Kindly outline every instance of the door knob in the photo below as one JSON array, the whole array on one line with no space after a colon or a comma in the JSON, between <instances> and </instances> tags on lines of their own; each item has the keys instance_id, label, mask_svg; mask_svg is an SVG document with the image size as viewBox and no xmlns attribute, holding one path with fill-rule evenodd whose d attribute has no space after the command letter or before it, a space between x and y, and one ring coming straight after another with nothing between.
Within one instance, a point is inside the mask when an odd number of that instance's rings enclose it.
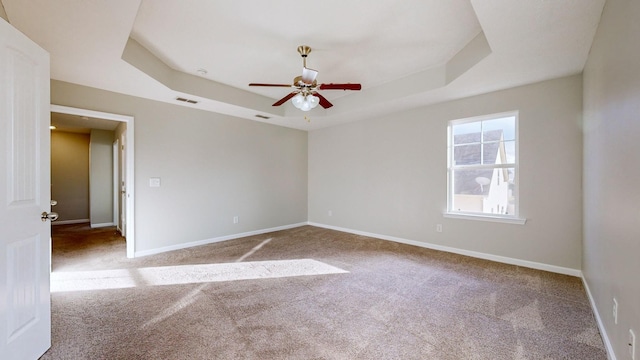
<instances>
[{"instance_id":1,"label":"door knob","mask_svg":"<svg viewBox=\"0 0 640 360\"><path fill-rule=\"evenodd\" d=\"M41 213L41 219L44 223L47 220L53 221L57 220L58 216L59 216L58 213L54 212L47 213L46 211Z\"/></svg>"}]
</instances>

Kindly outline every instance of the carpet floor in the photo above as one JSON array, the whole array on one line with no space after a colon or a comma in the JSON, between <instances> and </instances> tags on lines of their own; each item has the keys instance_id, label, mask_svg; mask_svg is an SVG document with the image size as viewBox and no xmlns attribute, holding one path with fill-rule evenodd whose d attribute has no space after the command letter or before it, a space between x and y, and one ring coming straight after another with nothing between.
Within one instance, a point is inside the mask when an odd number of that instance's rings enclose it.
<instances>
[{"instance_id":1,"label":"carpet floor","mask_svg":"<svg viewBox=\"0 0 640 360\"><path fill-rule=\"evenodd\" d=\"M249 237L134 259L126 259L126 243L113 228L90 229L87 225L59 225L53 227L52 284L52 348L40 359L582 359L608 359L583 286L579 278L493 262L309 226Z\"/></svg>"}]
</instances>

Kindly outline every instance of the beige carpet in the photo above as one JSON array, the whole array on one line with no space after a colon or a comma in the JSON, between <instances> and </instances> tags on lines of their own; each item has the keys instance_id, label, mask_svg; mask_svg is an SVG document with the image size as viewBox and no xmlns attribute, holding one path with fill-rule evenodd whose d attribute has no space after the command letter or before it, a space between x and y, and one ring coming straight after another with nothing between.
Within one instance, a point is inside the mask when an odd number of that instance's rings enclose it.
<instances>
[{"instance_id":1,"label":"beige carpet","mask_svg":"<svg viewBox=\"0 0 640 360\"><path fill-rule=\"evenodd\" d=\"M112 228L91 230L79 225L53 226L52 321L52 347L41 359L607 359L604 347L580 279L551 273L497 263L308 226L136 259L125 258L125 243Z\"/></svg>"}]
</instances>

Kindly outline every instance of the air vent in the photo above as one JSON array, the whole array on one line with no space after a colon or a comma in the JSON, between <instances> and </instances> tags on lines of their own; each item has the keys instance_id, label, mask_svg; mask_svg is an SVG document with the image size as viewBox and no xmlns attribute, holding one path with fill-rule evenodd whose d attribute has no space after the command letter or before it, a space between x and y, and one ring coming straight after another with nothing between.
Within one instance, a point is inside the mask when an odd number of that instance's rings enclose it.
<instances>
[{"instance_id":1,"label":"air vent","mask_svg":"<svg viewBox=\"0 0 640 360\"><path fill-rule=\"evenodd\" d=\"M196 104L199 102L194 100L193 100L180 97L177 97L176 100L189 103L192 104Z\"/></svg>"},{"instance_id":2,"label":"air vent","mask_svg":"<svg viewBox=\"0 0 640 360\"><path fill-rule=\"evenodd\" d=\"M254 116L262 119L270 119L270 117L258 114Z\"/></svg>"}]
</instances>

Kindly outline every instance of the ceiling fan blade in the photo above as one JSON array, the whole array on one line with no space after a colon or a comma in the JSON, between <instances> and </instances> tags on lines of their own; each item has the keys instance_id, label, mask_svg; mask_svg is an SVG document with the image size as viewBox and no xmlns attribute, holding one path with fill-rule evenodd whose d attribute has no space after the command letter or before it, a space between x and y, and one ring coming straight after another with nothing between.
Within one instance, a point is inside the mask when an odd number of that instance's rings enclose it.
<instances>
[{"instance_id":1,"label":"ceiling fan blade","mask_svg":"<svg viewBox=\"0 0 640 360\"><path fill-rule=\"evenodd\" d=\"M326 109L331 107L334 105L328 101L325 97L320 94L316 92L315 91L312 95L319 98L319 105Z\"/></svg>"},{"instance_id":2,"label":"ceiling fan blade","mask_svg":"<svg viewBox=\"0 0 640 360\"><path fill-rule=\"evenodd\" d=\"M271 106L279 106L283 104L294 96L298 93L298 91L294 91L287 95L283 98L278 101Z\"/></svg>"},{"instance_id":3,"label":"ceiling fan blade","mask_svg":"<svg viewBox=\"0 0 640 360\"><path fill-rule=\"evenodd\" d=\"M249 86L253 86L272 87L292 87L292 85L290 84L275 84L257 83L250 83Z\"/></svg>"},{"instance_id":4,"label":"ceiling fan blade","mask_svg":"<svg viewBox=\"0 0 640 360\"><path fill-rule=\"evenodd\" d=\"M351 84L353 83L337 84L330 83L328 84L320 84L317 89L324 90L361 90L361 84Z\"/></svg>"},{"instance_id":5,"label":"ceiling fan blade","mask_svg":"<svg viewBox=\"0 0 640 360\"><path fill-rule=\"evenodd\" d=\"M314 82L317 76L318 72L318 71L304 67L303 66L302 79L303 83L310 85Z\"/></svg>"}]
</instances>

